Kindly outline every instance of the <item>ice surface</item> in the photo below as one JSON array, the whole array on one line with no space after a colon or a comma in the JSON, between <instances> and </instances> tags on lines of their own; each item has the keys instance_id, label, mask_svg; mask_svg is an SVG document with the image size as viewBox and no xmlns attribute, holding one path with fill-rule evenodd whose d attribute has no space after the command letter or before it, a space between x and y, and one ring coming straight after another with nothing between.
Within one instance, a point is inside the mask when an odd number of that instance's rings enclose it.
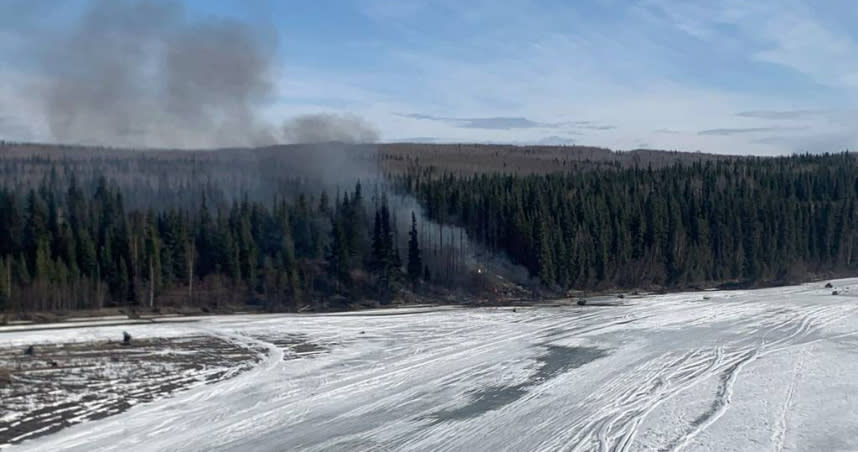
<instances>
[{"instance_id":1,"label":"ice surface","mask_svg":"<svg viewBox=\"0 0 858 452\"><path fill-rule=\"evenodd\" d=\"M135 406L122 414L80 424L13 446L8 450L170 450L193 451L226 450L491 450L858 450L858 279L835 281L838 297L822 283L751 291L705 292L626 298L621 305L524 308L394 310L330 315L223 316L200 319L194 323L142 324L0 334L0 346L45 341L80 341L116 337L126 329L136 338L208 334L268 353L252 370L227 380L194 388L173 397Z\"/></svg>"}]
</instances>

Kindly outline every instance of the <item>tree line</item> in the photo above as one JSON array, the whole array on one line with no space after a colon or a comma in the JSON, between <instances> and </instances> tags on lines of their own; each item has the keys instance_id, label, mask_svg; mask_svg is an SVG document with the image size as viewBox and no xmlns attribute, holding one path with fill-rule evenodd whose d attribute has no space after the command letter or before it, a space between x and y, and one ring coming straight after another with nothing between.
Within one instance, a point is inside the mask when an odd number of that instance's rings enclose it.
<instances>
[{"instance_id":1,"label":"tree line","mask_svg":"<svg viewBox=\"0 0 858 452\"><path fill-rule=\"evenodd\" d=\"M525 176L486 174L463 177L447 174L428 178L424 170L397 177L401 188L417 195L432 220L464 226L469 236L494 251L506 253L547 286L562 289L647 288L677 288L719 284L727 282L749 284L798 282L815 275L847 275L858 271L858 165L853 155L847 153L831 155L801 155L779 158L748 158L678 164L660 169L632 167Z\"/></svg>"},{"instance_id":2,"label":"tree line","mask_svg":"<svg viewBox=\"0 0 858 452\"><path fill-rule=\"evenodd\" d=\"M362 299L389 302L402 287L414 287L429 274L429 267L422 263L416 217L412 217L409 239L401 256L399 234L385 194L375 194L368 200L360 184L329 197L326 191L276 196L270 204L244 198L226 205L212 206L202 187L196 208L169 206L126 209L123 191L99 177L88 191L72 177L65 189L48 179L37 188L19 191L7 188L0 190L0 307L11 313L102 308L108 306L127 306L158 310L161 306L199 305L216 307L218 303L248 303L272 310L291 310L345 307L345 303Z\"/></svg>"},{"instance_id":3,"label":"tree line","mask_svg":"<svg viewBox=\"0 0 858 452\"><path fill-rule=\"evenodd\" d=\"M390 184L377 181L324 190L283 169L282 176L271 175L264 197L240 192L227 181L222 189L217 178L161 185L163 163L137 163L146 174L130 181L128 171L118 182L93 172L78 180L75 169L80 163L55 160L14 161L30 170L27 184L0 187L0 306L7 312L90 309L114 306L153 309L183 305L216 307L241 302L271 310L338 309L355 303L380 304L414 292L461 288L469 284L484 291L492 288L471 277L492 262L479 256L502 255L524 268L540 286L558 291L648 288L682 288L735 283L741 284L794 283L815 276L853 275L858 268L858 162L850 153L832 155L801 155L779 158L749 158L688 162L657 168L606 166L547 174L519 175L492 173L465 175L420 167L388 176Z\"/></svg>"}]
</instances>

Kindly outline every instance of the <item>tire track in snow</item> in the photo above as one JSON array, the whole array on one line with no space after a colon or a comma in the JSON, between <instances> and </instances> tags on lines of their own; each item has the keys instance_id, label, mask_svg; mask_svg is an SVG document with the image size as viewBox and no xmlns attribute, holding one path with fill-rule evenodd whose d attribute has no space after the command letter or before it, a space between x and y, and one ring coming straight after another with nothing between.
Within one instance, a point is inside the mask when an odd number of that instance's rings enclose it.
<instances>
[{"instance_id":1,"label":"tire track in snow","mask_svg":"<svg viewBox=\"0 0 858 452\"><path fill-rule=\"evenodd\" d=\"M461 368L453 374L447 374L438 378L431 377L421 384L437 387L474 377L476 369L485 368L484 354L505 348L505 343L520 341L532 345L539 345L541 339L557 340L577 332L588 333L601 329L615 327L619 320L613 318L605 319L604 315L569 316L570 311L558 311L567 315L540 317L527 320L527 326L517 327L500 334L487 335L479 340L463 344L457 342L441 349L429 346L426 350L434 350L435 358L418 366L443 367L441 361L461 362L475 360L478 364ZM408 386L403 394L399 389L387 392L380 398L376 399L368 406L344 411L337 418L353 416L358 412L370 412L381 409L406 395L413 398ZM434 429L425 429L419 432L407 431L389 438L401 448L406 449L432 437ZM381 385L388 387L384 382L395 376L399 380L420 370L416 368L402 367L404 361L398 360L393 363L373 386ZM434 450L455 450L457 441L461 440L460 434L477 435L488 426L480 424L475 430L459 431L455 434L447 435L444 441L431 445ZM321 450L327 447L337 448L344 441L359 440L362 435L347 435L334 438L322 444ZM372 430L372 435L380 435L389 430L396 430L395 426L391 428L381 426ZM428 358L424 353L417 354L417 357ZM558 329L562 329L562 335L555 334ZM416 417L418 419L425 417L425 413ZM332 391L340 391L344 388L337 388ZM528 400L527 395L520 400ZM364 379L373 377L364 375ZM492 362L498 363L493 357ZM437 411L437 406L432 411Z\"/></svg>"},{"instance_id":2,"label":"tire track in snow","mask_svg":"<svg viewBox=\"0 0 858 452\"><path fill-rule=\"evenodd\" d=\"M538 345L539 339L543 338L556 328L565 327L574 330L580 327L589 327L590 325L578 325L576 317L564 317L560 319L551 316L552 322L545 322L546 318L540 319L543 323L525 328L514 328L501 335L487 335L478 343L464 343L456 342L429 355L428 360L425 353L419 354L420 358L413 364L400 360L394 364L393 368L387 368L379 375L363 376L364 381L368 378L372 380L372 387L380 386L390 387L390 378L401 381L411 374L420 373L423 367L444 367L442 361L463 362L475 361L477 364L469 364L453 373L423 381L420 385L436 386L444 382L462 381L473 376L473 370L487 366L481 355L495 350L507 343L521 341L530 345ZM406 385L403 391L393 391L380 398L374 399L371 405L345 411L333 419L353 416L355 411L369 411L391 406L391 402L409 395L412 388ZM318 449L335 448L344 441L360 439L361 435L347 435L333 438L329 441L320 445ZM401 438L398 447L406 449L415 443L425 439L425 435L419 434L409 439ZM323 393L325 397L345 391L350 393L351 385L337 387ZM456 449L452 443L456 438L447 438L446 444L435 445L435 450ZM427 429L422 433L429 435L431 430ZM406 436L411 436L414 432L409 432ZM431 414L427 412L423 416Z\"/></svg>"},{"instance_id":3,"label":"tire track in snow","mask_svg":"<svg viewBox=\"0 0 858 452\"><path fill-rule=\"evenodd\" d=\"M606 391L595 394L590 403L598 404L613 396L614 400L604 408L597 410L596 417L585 418L579 423L566 427L580 432L562 444L552 443L543 443L544 449L560 449L578 451L598 449L603 451L614 450L627 450L631 445L643 420L657 407L668 400L699 383L718 371L724 360L723 350L719 347L713 350L692 350L679 357L671 354L661 356L645 363L636 371L619 377L609 384ZM642 384L629 384L628 377L635 377L640 373L649 374ZM609 388L629 388L618 394ZM661 365L656 364L659 360L667 362Z\"/></svg>"},{"instance_id":4,"label":"tire track in snow","mask_svg":"<svg viewBox=\"0 0 858 452\"><path fill-rule=\"evenodd\" d=\"M692 440L722 417L729 407L732 401L733 392L733 388L738 377L744 367L759 357L759 348L742 356L737 362L725 370L715 401L712 408L700 418L696 419L692 424L696 424L691 432L687 433L673 446L668 450L677 451L682 450L690 444Z\"/></svg>"},{"instance_id":5,"label":"tire track in snow","mask_svg":"<svg viewBox=\"0 0 858 452\"><path fill-rule=\"evenodd\" d=\"M252 322L213 327L219 331L241 329L230 337L270 352L255 370L258 378L230 387L230 381L212 387L208 403L164 403L159 413L144 411L146 419L124 418L122 422L97 422L78 443L80 449L93 443L118 448L137 440L150 449L173 450L248 449L246 444L265 435L268 441L255 443L261 449L323 449L460 450L491 448L498 450L626 450L643 446L637 441L646 431L646 440L659 442L656 447L685 438L692 448L710 436L700 434L718 421L732 420L729 401L739 402L746 387L737 383L742 372L753 370L751 355L757 349L757 358L835 337L818 334L818 328L854 314L856 309L812 300L780 303L783 292L760 293L764 298L718 303L688 303L689 296L658 299L658 305L574 312L569 310L521 311L517 314L463 312L454 319L438 315L415 316L399 327L383 319L308 318L298 317L264 324L261 336ZM570 342L601 340L601 332L624 358L594 367L585 374L557 378L510 405L469 420L428 426L419 420L431 403L440 408L453 402L448 396L464 388L493 383L492 373L522 372L522 360L529 360L527 348L544 343ZM340 350L316 362L278 363L268 345L246 342L245 332L268 341L264 333L285 330L306 332L311 338L327 337ZM665 402L681 394L714 394L715 398L692 406L695 414L706 411L692 427L688 422L664 424L661 418ZM661 343L637 341L637 332L667 333L669 340ZM691 324L710 329L702 336L680 331ZM620 331L628 319L636 320L628 331ZM43 444L70 444L66 440Z\"/></svg>"},{"instance_id":6,"label":"tire track in snow","mask_svg":"<svg viewBox=\"0 0 858 452\"><path fill-rule=\"evenodd\" d=\"M779 452L784 449L788 424L789 412L794 402L794 397L796 390L798 381L801 377L804 369L804 364L808 351L806 347L800 353L795 363L793 371L780 415L772 433L772 450Z\"/></svg>"},{"instance_id":7,"label":"tire track in snow","mask_svg":"<svg viewBox=\"0 0 858 452\"><path fill-rule=\"evenodd\" d=\"M720 382L712 408L692 422L692 429L673 442L669 450L682 450L726 413L731 403L735 384L744 367L762 356L811 342L806 340L814 331L843 317L843 308L838 306L824 306L795 313L769 327L758 345L741 346L733 352L724 355L723 346L716 348L715 355L704 369L691 358L704 351L698 350L692 351L654 371L643 383L631 384L626 380L627 375L622 375L615 381L606 383L597 395L603 405L606 398L614 398L610 409L597 409L595 414L580 422L571 424L568 428L581 432L563 444L549 441L542 445L547 449L592 450L629 450L638 434L640 426L647 416L663 403L713 377L718 377ZM771 342L766 338L781 331L785 335ZM630 388L620 393L612 392L611 386Z\"/></svg>"},{"instance_id":8,"label":"tire track in snow","mask_svg":"<svg viewBox=\"0 0 858 452\"><path fill-rule=\"evenodd\" d=\"M723 378L713 406L714 410L704 414L703 418L695 421L696 425L692 431L682 437L670 450L679 451L690 445L691 441L722 417L729 407L732 401L733 388L737 379L743 368L755 360L763 356L806 344L803 340L810 336L815 330L842 318L842 306L833 305L802 312L769 329L762 340L761 345L734 366L726 370ZM799 318L798 325L786 336L768 344L766 339L770 333L795 324ZM795 388L796 380L794 374L790 384L788 401L791 401ZM788 406L785 405L782 415L787 416ZM784 432L786 426L784 417Z\"/></svg>"},{"instance_id":9,"label":"tire track in snow","mask_svg":"<svg viewBox=\"0 0 858 452\"><path fill-rule=\"evenodd\" d=\"M444 362L465 364L456 373L462 378L466 378L471 370L485 365L481 356L487 352L503 351L505 344L518 342L534 345L551 329L574 324L574 318L552 316L543 320L542 324L529 326L522 325L503 330L503 333L483 334L474 342L450 341L446 330L430 336L444 338L441 344L408 341L414 345L402 349L400 353L385 359L383 366L374 365L360 370L345 372L341 376L328 375L326 381L318 386L312 395L297 394L293 397L278 397L270 403L266 403L266 409L252 415L244 423L254 427L264 426L258 433L263 436L270 432L276 436L277 432L264 427L272 415L280 416L279 411L286 409L290 411L319 404L329 404L334 399L342 399L341 411L335 415L318 420L317 428L328 428L334 433L338 421L345 420L358 414L382 410L394 403L414 397L414 387L403 383L407 381L418 381L427 369L440 369L449 368ZM351 406L348 401L360 396L365 390L369 391L379 387L387 388L384 393L376 395L369 404ZM356 435L332 433L327 441L317 444L318 449L335 447L343 441L347 441ZM421 381L417 389L438 381L455 376L448 373L426 381ZM487 326L496 326L495 321L470 327L473 332L485 331ZM353 438L359 440L362 433ZM469 364L476 359L477 364ZM272 427L280 426L282 421Z\"/></svg>"},{"instance_id":10,"label":"tire track in snow","mask_svg":"<svg viewBox=\"0 0 858 452\"><path fill-rule=\"evenodd\" d=\"M579 450L597 448L604 450L624 450L630 447L638 433L638 429L647 416L665 401L686 390L723 373L725 382L729 380L725 371L752 352L759 353L759 342L749 347L740 345L741 341L728 347L738 347L738 351L724 354L724 346L696 349L681 357L671 353L657 357L622 374L635 374L634 380L621 375L604 383L601 390L593 395L595 400L586 400L567 413L575 416L575 411L587 413L562 426L550 419L540 423L547 439L540 443L540 449L550 450L565 449ZM757 314L769 311L762 305L754 305L752 310L744 303L727 307L710 305L698 316L696 306L690 309L687 298L670 301L670 309L681 313L680 317L672 319L666 325L686 325L695 321L681 319L693 309L695 318L706 317L707 321L700 324L724 320L720 314L726 315L727 319L756 318ZM782 315L770 316L769 320L783 320L773 328L788 329L790 336L798 336L808 329L808 325L813 322L814 313L808 313L804 323L801 314L784 319ZM759 337L756 332L771 326L770 322L754 322L749 326L751 335ZM623 407L609 413L604 402L612 399ZM573 337L583 328L571 328L557 337ZM701 370L699 362L701 356L709 357L702 362L712 363L705 372ZM640 312L633 307L620 319L625 319ZM560 440L569 437L570 432L574 433L569 441ZM611 323L617 318L608 318L605 323ZM714 310L720 315L712 316ZM713 358L712 353L720 357ZM629 409L630 404L636 407Z\"/></svg>"}]
</instances>

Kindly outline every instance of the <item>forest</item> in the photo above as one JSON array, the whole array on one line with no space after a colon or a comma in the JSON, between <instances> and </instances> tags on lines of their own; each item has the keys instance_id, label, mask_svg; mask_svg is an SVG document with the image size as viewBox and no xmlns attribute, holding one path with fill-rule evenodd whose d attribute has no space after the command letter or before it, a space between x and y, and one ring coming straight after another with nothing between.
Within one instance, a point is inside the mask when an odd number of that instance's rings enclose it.
<instances>
[{"instance_id":1,"label":"forest","mask_svg":"<svg viewBox=\"0 0 858 452\"><path fill-rule=\"evenodd\" d=\"M0 192L0 306L10 317L26 317L30 312L92 310L110 307L157 311L190 305L208 312L245 306L270 311L328 310L436 299L442 294L450 300L497 300L497 290L486 278L496 270L502 280L538 297L617 290L672 290L718 286L732 287L795 283L812 278L854 274L858 265L858 211L858 163L851 153L783 157L677 160L671 165L596 165L545 173L513 174L495 170L468 174L413 162L400 171L355 172L356 177L323 184L272 157L270 153L246 159L247 165L180 155L54 158L23 156L0 158L4 184ZM523 271L516 277L476 254L493 256ZM363 163L378 158L361 154Z\"/></svg>"},{"instance_id":2,"label":"forest","mask_svg":"<svg viewBox=\"0 0 858 452\"><path fill-rule=\"evenodd\" d=\"M198 209L178 208L131 210L124 207L123 194L101 177L89 194L73 178L64 192L47 185L22 193L0 190L0 299L7 310L14 312L98 309L108 306L127 306L156 309L163 305L200 305L216 308L218 304L252 303L268 310L295 310L321 307L321 301L341 297L341 302L366 298L388 304L398 287L429 279L429 270L421 261L416 219L413 215L404 256L400 254L399 238L385 194L378 198L373 210L365 199L360 183L332 199L323 191L317 196L297 195L293 200L277 199L268 205L246 199L234 202L226 209L211 209L203 191Z\"/></svg>"},{"instance_id":3,"label":"forest","mask_svg":"<svg viewBox=\"0 0 858 452\"><path fill-rule=\"evenodd\" d=\"M690 288L717 285L753 285L794 283L816 276L852 275L858 267L858 211L858 165L853 154L805 155L776 158L752 158L679 164L659 169L633 167L524 176L489 174L459 177L448 174L437 177L422 177L420 170L399 178L402 184L417 195L431 219L463 225L469 236L490 249L505 253L550 288L586 290L617 288Z\"/></svg>"}]
</instances>

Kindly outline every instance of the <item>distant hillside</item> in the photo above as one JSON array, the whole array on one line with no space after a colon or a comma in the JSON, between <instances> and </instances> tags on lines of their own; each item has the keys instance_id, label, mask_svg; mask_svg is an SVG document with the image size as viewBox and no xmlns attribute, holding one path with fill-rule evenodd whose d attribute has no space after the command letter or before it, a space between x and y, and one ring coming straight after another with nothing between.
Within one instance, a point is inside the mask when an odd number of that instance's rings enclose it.
<instances>
[{"instance_id":1,"label":"distant hillside","mask_svg":"<svg viewBox=\"0 0 858 452\"><path fill-rule=\"evenodd\" d=\"M219 179L222 171L232 179L248 170L251 179L257 179L259 174L271 171L316 172L320 168L306 167L318 163L323 166L330 166L330 154L347 153L349 163L356 163L363 168L380 166L384 171L401 174L414 167L434 168L440 171L461 174L488 173L527 174L540 174L606 167L637 167L658 169L676 164L735 159L740 156L643 149L619 152L604 148L584 146L526 146L483 144L445 144L389 143L374 145L347 145L336 143L317 145L282 145L254 148L238 148L195 150L147 150L30 143L0 143L0 173L11 164L39 164L43 159L81 161L78 170L86 172L103 172L121 180L124 173L131 172L137 177L153 168L159 171L175 172L173 182L187 178L192 168L197 171L210 172L213 178ZM139 162L175 162L168 165L130 165L116 162L130 159ZM39 171L34 169L25 173L35 177ZM320 153L324 154L324 161L318 162Z\"/></svg>"},{"instance_id":2,"label":"distant hillside","mask_svg":"<svg viewBox=\"0 0 858 452\"><path fill-rule=\"evenodd\" d=\"M395 172L401 172L412 166L431 167L460 174L495 172L514 174L540 174L569 171L576 169L590 169L607 166L664 168L678 162L685 163L735 159L739 156L642 149L620 152L604 148L585 146L530 146L467 144L434 144L393 143L379 145L385 169Z\"/></svg>"}]
</instances>

